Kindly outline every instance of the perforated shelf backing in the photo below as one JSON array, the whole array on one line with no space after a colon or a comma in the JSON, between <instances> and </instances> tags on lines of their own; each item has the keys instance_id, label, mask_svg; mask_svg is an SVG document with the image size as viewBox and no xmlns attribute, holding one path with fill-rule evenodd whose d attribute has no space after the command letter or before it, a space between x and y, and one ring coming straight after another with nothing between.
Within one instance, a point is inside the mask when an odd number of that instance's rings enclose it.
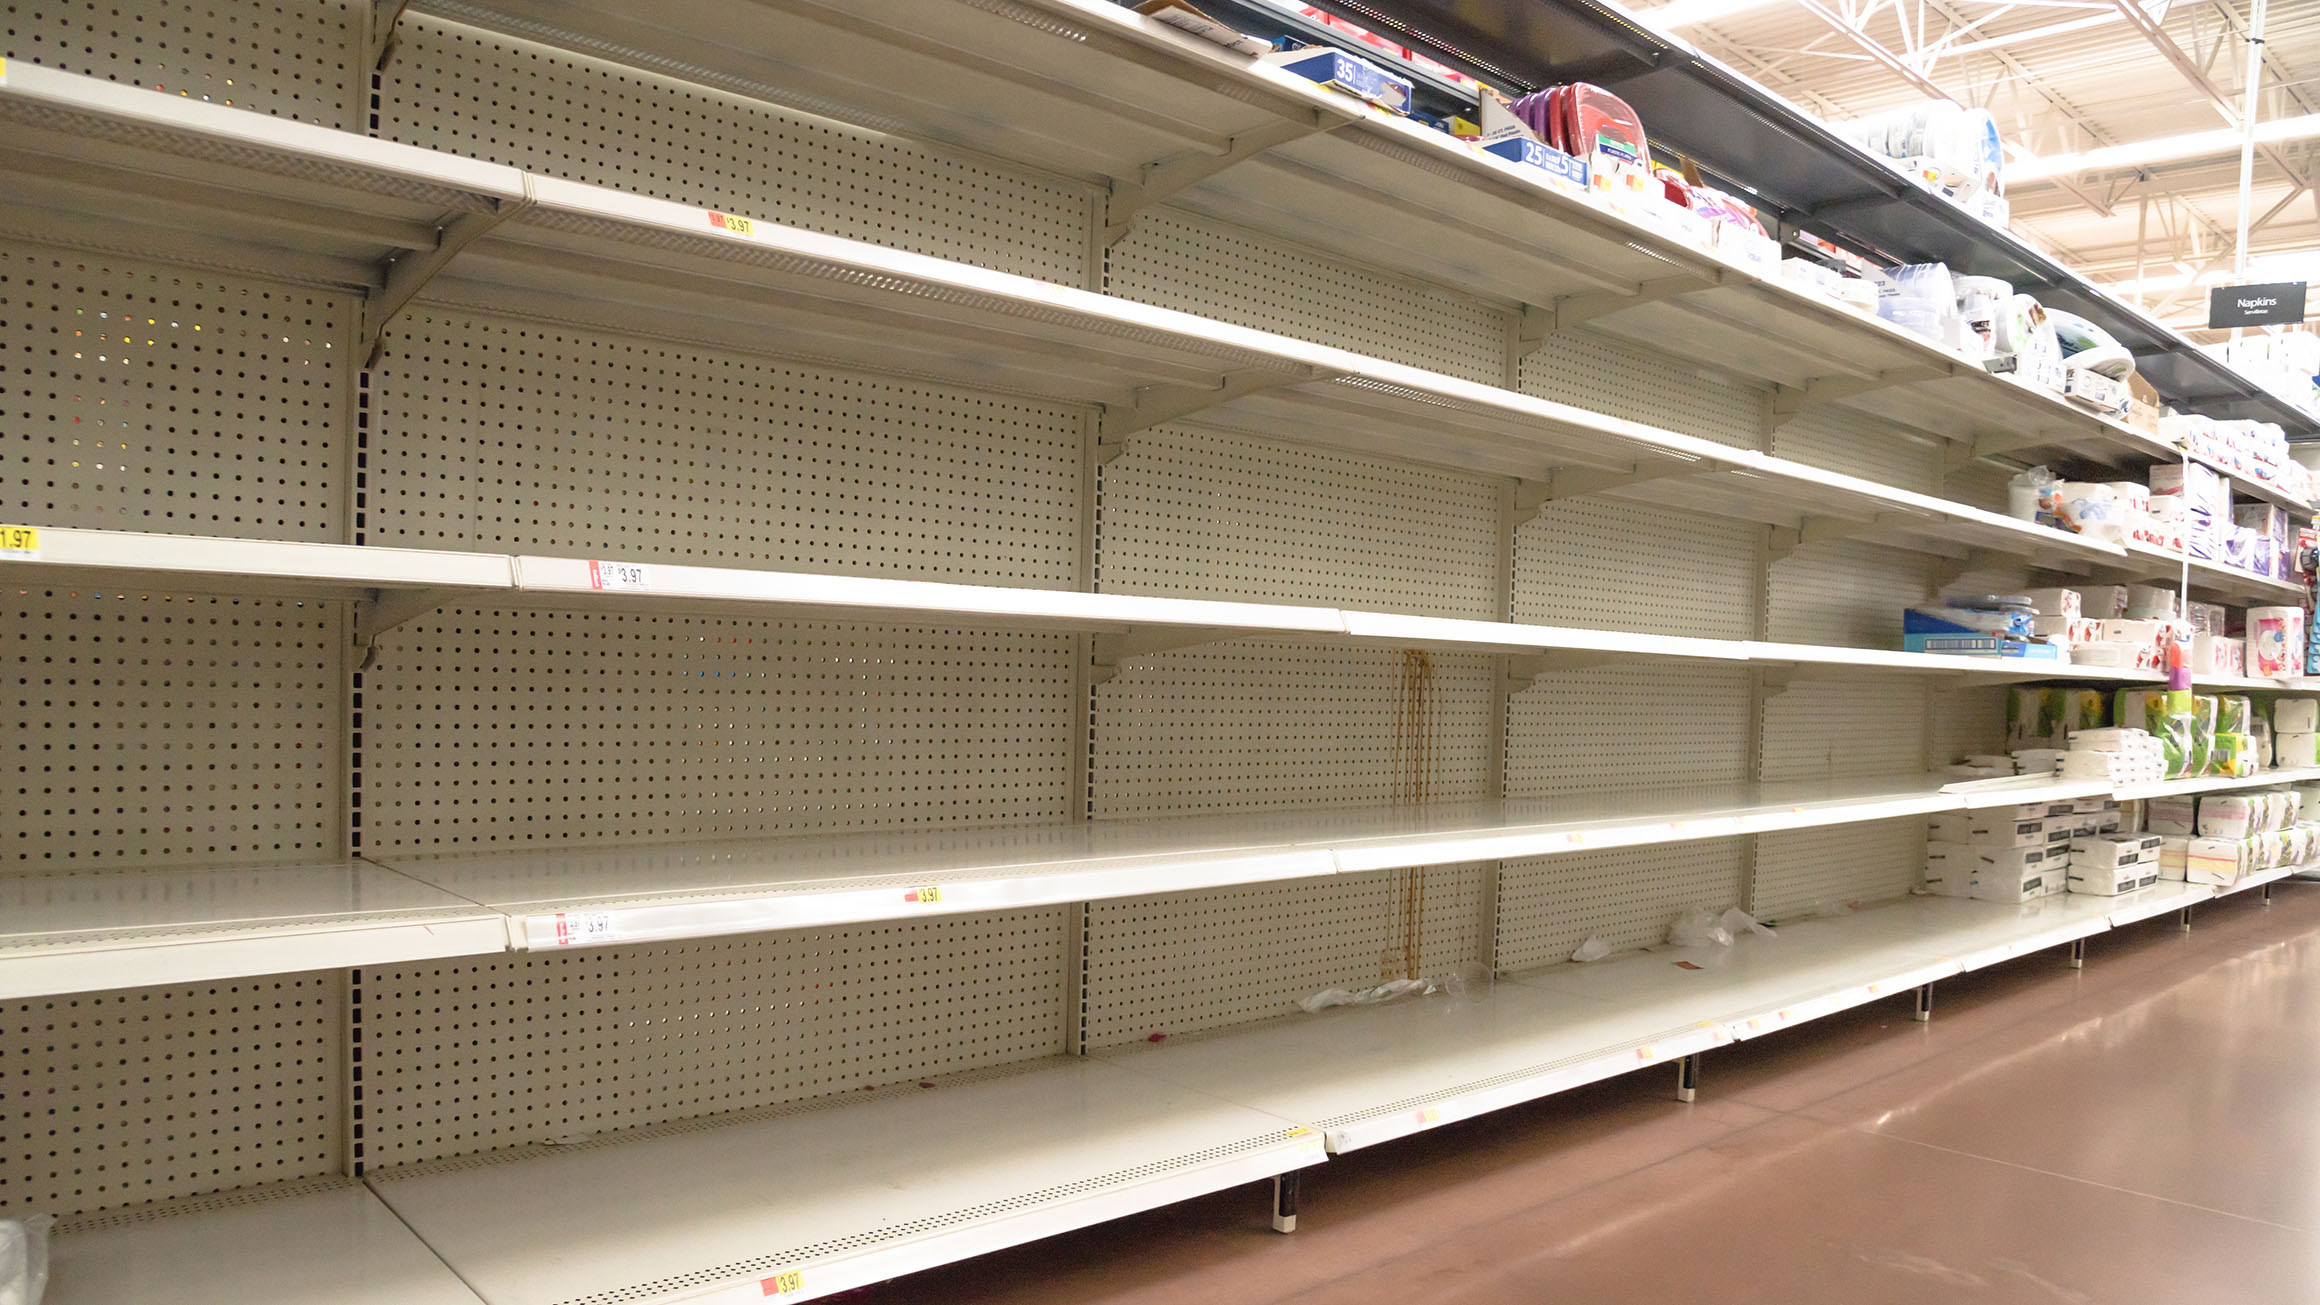
<instances>
[{"instance_id":1,"label":"perforated shelf backing","mask_svg":"<svg viewBox=\"0 0 2320 1305\"><path fill-rule=\"evenodd\" d=\"M400 546L605 557L738 567L843 572L1040 588L1072 588L1077 572L1083 413L1069 409L431 307L404 316L376 378L376 414L368 440L367 542Z\"/></svg>"},{"instance_id":2,"label":"perforated shelf backing","mask_svg":"<svg viewBox=\"0 0 2320 1305\"><path fill-rule=\"evenodd\" d=\"M1081 798L1076 757L1083 738L1074 702L1073 638L1051 634L902 631L731 618L454 609L395 630L365 679L362 851L372 855L468 852L511 847L642 842L799 832L1069 818Z\"/></svg>"},{"instance_id":3,"label":"perforated shelf backing","mask_svg":"<svg viewBox=\"0 0 2320 1305\"><path fill-rule=\"evenodd\" d=\"M1103 289L1117 296L1341 348L1487 384L1504 384L1508 313L1456 292L1319 256L1284 241L1257 235L1178 210L1158 208L1140 213L1130 234L1109 250Z\"/></svg>"},{"instance_id":4,"label":"perforated shelf backing","mask_svg":"<svg viewBox=\"0 0 2320 1305\"><path fill-rule=\"evenodd\" d=\"M1386 872L1091 904L1088 910L1087 1045L1096 1048L1180 1035L1296 1013L1296 1001L1327 988L1361 989L1402 975L1407 873ZM1454 976L1482 959L1485 869L1477 865L1441 865L1425 869L1417 960L1426 977Z\"/></svg>"},{"instance_id":5,"label":"perforated shelf backing","mask_svg":"<svg viewBox=\"0 0 2320 1305\"><path fill-rule=\"evenodd\" d=\"M9 5L0 35L0 56L345 130L357 130L367 71L358 53L364 6L337 0L274 0L257 4L234 0L33 0Z\"/></svg>"},{"instance_id":6,"label":"perforated shelf backing","mask_svg":"<svg viewBox=\"0 0 2320 1305\"><path fill-rule=\"evenodd\" d=\"M1771 566L1768 636L1776 641L1869 648L1895 649L1901 647L1904 608L1931 599L1934 589L1934 561L1920 554L1850 540L1806 545Z\"/></svg>"},{"instance_id":7,"label":"perforated shelf backing","mask_svg":"<svg viewBox=\"0 0 2320 1305\"><path fill-rule=\"evenodd\" d=\"M349 457L348 344L357 304L346 295L105 255L80 254L0 240L0 381L9 419L0 433L0 519L27 524L322 542L344 541Z\"/></svg>"},{"instance_id":8,"label":"perforated shelf backing","mask_svg":"<svg viewBox=\"0 0 2320 1305\"><path fill-rule=\"evenodd\" d=\"M245 599L55 593L14 589L0 597L0 653L8 692L0 694L1 872L170 864L234 865L334 861L344 853L339 689L340 605Z\"/></svg>"},{"instance_id":9,"label":"perforated shelf backing","mask_svg":"<svg viewBox=\"0 0 2320 1305\"><path fill-rule=\"evenodd\" d=\"M1920 493L1940 495L1943 450L1938 441L1905 432L1868 415L1822 404L1806 410L1775 430L1771 452L1780 457Z\"/></svg>"},{"instance_id":10,"label":"perforated shelf backing","mask_svg":"<svg viewBox=\"0 0 2320 1305\"><path fill-rule=\"evenodd\" d=\"M1929 709L1927 760L1930 765L1946 765L1972 755L1991 755L2006 751L2005 705L2008 687L1987 685L1933 689L1928 693Z\"/></svg>"},{"instance_id":11,"label":"perforated shelf backing","mask_svg":"<svg viewBox=\"0 0 2320 1305\"><path fill-rule=\"evenodd\" d=\"M341 1164L343 976L335 972L0 1002L0 1209L0 1215L112 1210L267 1182L335 1174Z\"/></svg>"},{"instance_id":12,"label":"perforated shelf backing","mask_svg":"<svg viewBox=\"0 0 2320 1305\"><path fill-rule=\"evenodd\" d=\"M433 962L366 970L361 984L366 1082L363 1161L374 1166L406 1164L820 1097L1060 1053L1064 1049L1074 945L1067 908L1046 909L457 963Z\"/></svg>"},{"instance_id":13,"label":"perforated shelf backing","mask_svg":"<svg viewBox=\"0 0 2320 1305\"><path fill-rule=\"evenodd\" d=\"M1840 911L1852 904L1891 900L1907 893L1918 881L1925 862L1925 818L1913 817L1829 828L1787 831L1760 836L1754 907L1758 918L1776 920Z\"/></svg>"},{"instance_id":14,"label":"perforated shelf backing","mask_svg":"<svg viewBox=\"0 0 2320 1305\"><path fill-rule=\"evenodd\" d=\"M1110 592L1356 606L1445 617L1498 619L1498 483L1490 479L1368 457L1270 443L1217 431L1169 427L1150 433L1101 468L1098 588Z\"/></svg>"},{"instance_id":15,"label":"perforated shelf backing","mask_svg":"<svg viewBox=\"0 0 2320 1305\"><path fill-rule=\"evenodd\" d=\"M1401 651L1313 648L1251 640L1139 659L1096 691L1092 811L1097 818L1173 815L1394 801L1408 761L1396 744L1405 663ZM1490 741L1494 721L1495 666L1487 657L1433 652L1431 799L1442 803L1488 797Z\"/></svg>"},{"instance_id":16,"label":"perforated shelf backing","mask_svg":"<svg viewBox=\"0 0 2320 1305\"><path fill-rule=\"evenodd\" d=\"M1544 675L1510 697L1505 761L1507 797L1518 798L1599 795L1646 790L1679 802L1687 788L1721 791L1747 779L1750 756L1748 677L1744 671L1693 666L1677 667L1606 666Z\"/></svg>"},{"instance_id":17,"label":"perforated shelf backing","mask_svg":"<svg viewBox=\"0 0 2320 1305\"><path fill-rule=\"evenodd\" d=\"M1550 502L1516 533L1512 611L1514 620L1709 638L1749 639L1760 589L1755 559L1759 528L1749 524L1638 504L1580 497Z\"/></svg>"},{"instance_id":18,"label":"perforated shelf backing","mask_svg":"<svg viewBox=\"0 0 2320 1305\"><path fill-rule=\"evenodd\" d=\"M1800 680L1765 702L1763 734L1763 778L1768 782L1832 782L1884 776L1921 774L1926 770L1927 694L1923 684L1908 677L1866 676Z\"/></svg>"},{"instance_id":19,"label":"perforated shelf backing","mask_svg":"<svg viewBox=\"0 0 2320 1305\"><path fill-rule=\"evenodd\" d=\"M1588 938L1599 938L1620 950L1663 942L1670 919L1687 907L1704 904L1720 911L1743 900L1745 839L1726 838L1517 860L1504 863L1500 874L1496 964L1502 971L1517 971L1564 961Z\"/></svg>"},{"instance_id":20,"label":"perforated shelf backing","mask_svg":"<svg viewBox=\"0 0 2320 1305\"><path fill-rule=\"evenodd\" d=\"M398 26L399 50L382 77L374 120L379 137L568 178L1081 287L1089 280L1089 192L1085 187L922 146L906 139L767 103L778 87L720 90L431 15L406 11Z\"/></svg>"},{"instance_id":21,"label":"perforated shelf backing","mask_svg":"<svg viewBox=\"0 0 2320 1305\"><path fill-rule=\"evenodd\" d=\"M1519 389L1524 393L1738 447L1753 449L1763 446L1764 392L1735 382L1719 373L1664 358L1585 329L1550 332L1540 346L1521 361Z\"/></svg>"}]
</instances>

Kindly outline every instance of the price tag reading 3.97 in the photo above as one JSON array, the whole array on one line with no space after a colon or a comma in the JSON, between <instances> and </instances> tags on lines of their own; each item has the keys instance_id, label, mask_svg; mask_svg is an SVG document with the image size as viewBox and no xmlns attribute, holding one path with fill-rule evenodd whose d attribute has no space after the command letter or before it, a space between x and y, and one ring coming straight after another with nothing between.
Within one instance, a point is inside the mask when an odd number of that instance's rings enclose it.
<instances>
[{"instance_id":1,"label":"price tag reading 3.97","mask_svg":"<svg viewBox=\"0 0 2320 1305\"><path fill-rule=\"evenodd\" d=\"M648 568L644 564L600 561L593 560L588 563L591 588L598 590L617 590L642 591L651 588Z\"/></svg>"},{"instance_id":2,"label":"price tag reading 3.97","mask_svg":"<svg viewBox=\"0 0 2320 1305\"><path fill-rule=\"evenodd\" d=\"M754 235L754 224L751 219L712 211L707 211L711 227L736 235Z\"/></svg>"}]
</instances>

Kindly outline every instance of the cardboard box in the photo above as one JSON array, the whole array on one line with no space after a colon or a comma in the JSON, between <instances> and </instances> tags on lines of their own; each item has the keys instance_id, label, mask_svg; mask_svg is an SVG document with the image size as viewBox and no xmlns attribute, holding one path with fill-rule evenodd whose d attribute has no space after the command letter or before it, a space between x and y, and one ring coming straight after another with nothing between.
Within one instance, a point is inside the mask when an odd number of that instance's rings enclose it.
<instances>
[{"instance_id":1,"label":"cardboard box","mask_svg":"<svg viewBox=\"0 0 2320 1305\"><path fill-rule=\"evenodd\" d=\"M1535 140L1513 138L1494 141L1483 146L1485 152L1543 172L1561 189L1583 194L1588 185L1588 163Z\"/></svg>"},{"instance_id":2,"label":"cardboard box","mask_svg":"<svg viewBox=\"0 0 2320 1305\"><path fill-rule=\"evenodd\" d=\"M1290 51L1279 51L1263 56L1263 61L1323 86L1350 95L1396 113L1407 112L1412 100L1412 82L1392 75L1375 65L1338 50L1322 47L1312 47Z\"/></svg>"}]
</instances>

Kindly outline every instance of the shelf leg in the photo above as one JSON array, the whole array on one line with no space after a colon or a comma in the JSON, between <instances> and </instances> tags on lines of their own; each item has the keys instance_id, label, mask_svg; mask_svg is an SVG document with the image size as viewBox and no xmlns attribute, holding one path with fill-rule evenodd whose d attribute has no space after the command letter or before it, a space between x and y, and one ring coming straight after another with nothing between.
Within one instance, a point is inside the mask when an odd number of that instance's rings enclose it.
<instances>
[{"instance_id":1,"label":"shelf leg","mask_svg":"<svg viewBox=\"0 0 2320 1305\"><path fill-rule=\"evenodd\" d=\"M2086 941L2083 937L2072 941L2070 945L2067 962L2067 967L2073 969L2083 969L2086 955Z\"/></svg>"},{"instance_id":2,"label":"shelf leg","mask_svg":"<svg viewBox=\"0 0 2320 1305\"><path fill-rule=\"evenodd\" d=\"M2264 905L2268 907L2273 902L2273 890L2274 884L2267 883L2262 886L2262 901Z\"/></svg>"},{"instance_id":3,"label":"shelf leg","mask_svg":"<svg viewBox=\"0 0 2320 1305\"><path fill-rule=\"evenodd\" d=\"M2191 932L2193 908L2187 905L2179 910L2177 919L2180 932Z\"/></svg>"},{"instance_id":4,"label":"shelf leg","mask_svg":"<svg viewBox=\"0 0 2320 1305\"><path fill-rule=\"evenodd\" d=\"M1678 1083L1675 1096L1679 1102L1695 1102L1699 1083L1699 1056L1695 1054L1680 1058L1678 1064Z\"/></svg>"},{"instance_id":5,"label":"shelf leg","mask_svg":"<svg viewBox=\"0 0 2320 1305\"><path fill-rule=\"evenodd\" d=\"M1917 987L1915 991L1915 1002L1913 1018L1916 1022L1929 1022L1932 1010L1933 994L1933 984L1927 983Z\"/></svg>"},{"instance_id":6,"label":"shelf leg","mask_svg":"<svg viewBox=\"0 0 2320 1305\"><path fill-rule=\"evenodd\" d=\"M1298 1196L1302 1171L1293 1171L1273 1177L1273 1199L1272 1226L1276 1232L1286 1234L1296 1232Z\"/></svg>"}]
</instances>

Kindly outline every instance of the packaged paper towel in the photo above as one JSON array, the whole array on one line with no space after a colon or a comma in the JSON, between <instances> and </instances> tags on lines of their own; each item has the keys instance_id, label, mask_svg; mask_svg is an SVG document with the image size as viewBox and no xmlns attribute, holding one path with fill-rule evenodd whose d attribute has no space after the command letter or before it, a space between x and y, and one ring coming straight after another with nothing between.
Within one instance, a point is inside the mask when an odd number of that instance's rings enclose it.
<instances>
[{"instance_id":1,"label":"packaged paper towel","mask_svg":"<svg viewBox=\"0 0 2320 1305\"><path fill-rule=\"evenodd\" d=\"M2307 768L2320 765L2320 732L2275 732L2273 739L2275 765L2280 769Z\"/></svg>"},{"instance_id":2,"label":"packaged paper towel","mask_svg":"<svg viewBox=\"0 0 2320 1305\"><path fill-rule=\"evenodd\" d=\"M2279 733L2309 733L2320 732L2320 700L2308 698L2282 698L2274 701L2272 720L2275 731Z\"/></svg>"}]
</instances>

